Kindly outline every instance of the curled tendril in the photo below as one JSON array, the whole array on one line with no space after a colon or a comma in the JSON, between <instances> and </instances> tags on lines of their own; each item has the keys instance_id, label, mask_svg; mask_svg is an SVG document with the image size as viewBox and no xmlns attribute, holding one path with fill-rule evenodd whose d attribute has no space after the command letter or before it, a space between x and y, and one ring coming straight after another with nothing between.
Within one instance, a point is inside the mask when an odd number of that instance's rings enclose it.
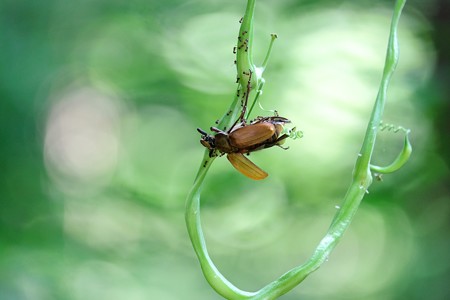
<instances>
[{"instance_id":1,"label":"curled tendril","mask_svg":"<svg viewBox=\"0 0 450 300\"><path fill-rule=\"evenodd\" d=\"M379 126L380 130L381 131L388 130L386 131L391 131L395 133L399 132L400 131L404 132L407 134L409 134L410 130L403 127L388 123L383 123L383 121L381 121Z\"/></svg>"}]
</instances>

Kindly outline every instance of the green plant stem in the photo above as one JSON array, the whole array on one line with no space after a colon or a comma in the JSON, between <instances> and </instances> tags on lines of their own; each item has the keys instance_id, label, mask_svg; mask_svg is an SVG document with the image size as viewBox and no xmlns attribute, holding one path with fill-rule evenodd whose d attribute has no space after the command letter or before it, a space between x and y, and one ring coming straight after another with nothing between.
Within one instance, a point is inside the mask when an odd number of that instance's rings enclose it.
<instances>
[{"instance_id":1,"label":"green plant stem","mask_svg":"<svg viewBox=\"0 0 450 300\"><path fill-rule=\"evenodd\" d=\"M255 4L255 0L248 0L246 10L240 27L237 46L236 61L237 70L237 74L241 87L246 88L249 78L247 73L250 71L253 73L251 86L253 87L257 86L258 78L259 74L255 74L255 67L253 63L253 58L252 54L253 50L253 19Z\"/></svg>"},{"instance_id":2,"label":"green plant stem","mask_svg":"<svg viewBox=\"0 0 450 300\"><path fill-rule=\"evenodd\" d=\"M209 255L203 233L201 224L200 211L200 196L204 179L208 170L212 163L213 159L209 158L208 151L205 151L205 156L200 169L197 175L193 186L187 198L185 214L186 225L192 244L201 266L204 275L208 282L216 291L218 293L227 299L244 299L249 297L254 294L240 290L232 284L222 275L214 264Z\"/></svg>"},{"instance_id":3,"label":"green plant stem","mask_svg":"<svg viewBox=\"0 0 450 300\"><path fill-rule=\"evenodd\" d=\"M360 178L365 185L369 186L372 180L366 181L365 179L369 176L370 178L370 170L369 166L374 147L379 126L382 120L382 116L386 100L386 96L387 90L391 77L394 72L398 62L399 55L397 29L401 13L406 1L407 0L397 0L395 6L390 29L390 32L384 69L382 78L377 96L368 126L367 127L365 136L362 147L355 166L354 175Z\"/></svg>"},{"instance_id":4,"label":"green plant stem","mask_svg":"<svg viewBox=\"0 0 450 300\"><path fill-rule=\"evenodd\" d=\"M375 143L376 137L386 101L386 92L391 77L398 62L398 52L397 29L400 16L406 0L396 0L391 26L385 65L380 86L369 122L361 149L356 161L353 173L352 182L326 234L322 239L310 258L304 264L292 269L258 291L253 293L240 290L227 280L216 267L209 256L202 230L200 215L200 197L202 185L207 172L213 160L206 151L194 184L187 198L185 218L188 231L194 250L198 257L204 276L212 287L221 295L227 299L274 299L286 293L303 281L308 275L318 269L328 258L334 248L338 243L349 226L363 198L372 182L371 168L370 163ZM242 52L242 48L237 50L237 65L238 75L248 70L254 70L251 55L251 38L253 14L255 0L249 0L240 31L240 37L246 29L249 36L248 51ZM222 124L233 122L232 116L239 116L239 97L235 97L230 109L231 114L225 114L221 121ZM241 89L245 88L247 81L241 77L239 85ZM261 78L251 78L257 81Z\"/></svg>"},{"instance_id":5,"label":"green plant stem","mask_svg":"<svg viewBox=\"0 0 450 300\"><path fill-rule=\"evenodd\" d=\"M220 272L214 264L208 253L201 225L200 210L200 198L203 182L208 170L215 158L209 156L209 151L205 150L203 159L195 179L194 184L187 198L186 204L185 219L187 228L193 247L201 266L204 275L209 284L213 287L216 292L227 299L247 299L256 294L240 290L226 279ZM249 78L249 71L252 72L252 82L259 82L254 74L255 69L252 59L253 21L253 16L255 4L255 0L249 0L247 4L247 8L240 27L238 40L236 57L237 73L239 78L237 91L232 103L227 111L219 121L218 128L229 128L236 120L242 110L241 101L246 91Z\"/></svg>"}]
</instances>

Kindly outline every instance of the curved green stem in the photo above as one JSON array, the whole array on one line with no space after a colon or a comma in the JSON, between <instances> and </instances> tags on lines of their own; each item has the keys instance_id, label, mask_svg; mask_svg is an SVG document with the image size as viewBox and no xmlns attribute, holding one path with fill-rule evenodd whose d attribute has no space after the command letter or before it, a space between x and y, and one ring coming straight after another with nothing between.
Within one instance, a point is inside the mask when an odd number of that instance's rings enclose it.
<instances>
[{"instance_id":1,"label":"curved green stem","mask_svg":"<svg viewBox=\"0 0 450 300\"><path fill-rule=\"evenodd\" d=\"M322 263L326 261L331 253L342 237L344 232L350 224L365 193L365 190L360 187L357 183L353 183L348 190L341 207L330 227L327 233L322 239L312 255L304 264L292 269L277 279L257 292L259 293L250 299L275 299L291 290L304 280L308 275L318 269Z\"/></svg>"},{"instance_id":2,"label":"curved green stem","mask_svg":"<svg viewBox=\"0 0 450 300\"><path fill-rule=\"evenodd\" d=\"M385 105L387 88L398 61L398 52L397 29L400 16L406 0L396 0L392 21L384 70L379 90L366 132L364 140L353 171L353 179L340 208L336 214L326 234L322 239L310 258L302 265L294 268L258 291L253 293L240 290L227 280L218 270L209 256L202 230L200 215L200 196L202 185L208 170L214 158L210 158L208 151L205 151L204 157L192 188L187 198L185 218L188 232L205 277L210 284L219 294L228 299L274 299L286 293L303 281L308 275L318 269L327 258L338 243L349 226L363 198L372 182L371 167L370 162L375 144L376 136ZM239 33L239 40L237 52L237 67L239 79L238 94L246 88L249 77L243 78L249 70L254 73L255 67L252 62L251 53L253 14L255 0L248 0L246 12ZM220 121L219 125L232 124L241 111L240 96L236 96L229 110ZM260 86L262 75L257 73L252 79L252 86ZM248 35L248 41L243 42L242 36ZM404 147L404 151L410 152L410 147ZM245 45L239 48L241 42Z\"/></svg>"},{"instance_id":3,"label":"curved green stem","mask_svg":"<svg viewBox=\"0 0 450 300\"><path fill-rule=\"evenodd\" d=\"M228 299L238 299L251 296L253 293L246 292L239 289L230 283L219 271L214 264L209 255L203 233L201 224L200 211L200 196L202 187L206 174L214 159L209 157L209 151L205 151L203 162L197 175L193 186L187 198L185 216L186 225L193 247L198 258L204 275L209 283L219 294Z\"/></svg>"},{"instance_id":4,"label":"curved green stem","mask_svg":"<svg viewBox=\"0 0 450 300\"><path fill-rule=\"evenodd\" d=\"M270 57L274 42L278 37L277 34L273 34L275 33L271 34L271 39L268 50L266 54L265 58L260 68L264 71L268 63L268 61Z\"/></svg>"},{"instance_id":5,"label":"curved green stem","mask_svg":"<svg viewBox=\"0 0 450 300\"><path fill-rule=\"evenodd\" d=\"M200 211L200 198L203 182L208 170L215 158L209 156L209 151L206 150L192 188L187 197L186 205L185 218L187 229L195 252L199 260L204 276L217 293L228 299L246 299L251 297L256 294L240 290L227 280L220 272L214 264L209 255L203 233L201 224ZM242 100L245 96L250 74L252 72L252 82L258 82L257 78L253 75L255 72L255 67L252 60L253 16L255 4L255 0L249 0L246 9L239 32L238 44L236 50L236 60L238 75L238 88L232 103L227 111L219 121L218 127L224 129L229 128L235 122L242 111Z\"/></svg>"},{"instance_id":6,"label":"curved green stem","mask_svg":"<svg viewBox=\"0 0 450 300\"><path fill-rule=\"evenodd\" d=\"M395 4L394 13L392 19L385 63L383 74L380 86L371 116L360 153L357 160L354 172L354 176L358 176L363 179L370 175L369 166L374 147L379 126L382 120L382 116L386 100L386 95L389 82L398 62L399 55L397 29L400 16L406 0L397 0Z\"/></svg>"}]
</instances>

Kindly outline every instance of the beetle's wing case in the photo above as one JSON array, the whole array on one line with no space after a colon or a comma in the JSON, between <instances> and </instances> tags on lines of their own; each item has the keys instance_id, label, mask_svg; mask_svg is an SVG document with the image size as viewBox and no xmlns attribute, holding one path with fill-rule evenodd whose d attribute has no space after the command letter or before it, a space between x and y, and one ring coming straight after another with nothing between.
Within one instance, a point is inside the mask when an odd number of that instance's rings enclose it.
<instances>
[{"instance_id":1,"label":"beetle's wing case","mask_svg":"<svg viewBox=\"0 0 450 300\"><path fill-rule=\"evenodd\" d=\"M229 136L230 143L231 145L241 149L247 148L258 144L263 142L270 138L275 134L276 130L275 126L273 124L264 122L265 123L259 123L242 127L235 130L230 133Z\"/></svg>"},{"instance_id":2,"label":"beetle's wing case","mask_svg":"<svg viewBox=\"0 0 450 300\"><path fill-rule=\"evenodd\" d=\"M239 172L248 177L255 180L260 180L265 178L269 175L268 174L257 166L246 157L242 154L238 153L231 153L227 155L227 158L230 162Z\"/></svg>"}]
</instances>

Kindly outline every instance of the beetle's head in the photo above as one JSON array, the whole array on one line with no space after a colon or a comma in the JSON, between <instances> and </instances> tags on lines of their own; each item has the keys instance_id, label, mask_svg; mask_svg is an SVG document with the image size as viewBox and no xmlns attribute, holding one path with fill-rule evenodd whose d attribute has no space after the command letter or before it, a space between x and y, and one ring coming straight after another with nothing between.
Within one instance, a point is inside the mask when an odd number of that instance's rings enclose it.
<instances>
[{"instance_id":1,"label":"beetle's head","mask_svg":"<svg viewBox=\"0 0 450 300\"><path fill-rule=\"evenodd\" d=\"M202 135L201 138L200 143L205 147L210 150L214 150L215 148L215 137L210 135L206 132L203 130L199 128L197 128L197 131Z\"/></svg>"}]
</instances>

